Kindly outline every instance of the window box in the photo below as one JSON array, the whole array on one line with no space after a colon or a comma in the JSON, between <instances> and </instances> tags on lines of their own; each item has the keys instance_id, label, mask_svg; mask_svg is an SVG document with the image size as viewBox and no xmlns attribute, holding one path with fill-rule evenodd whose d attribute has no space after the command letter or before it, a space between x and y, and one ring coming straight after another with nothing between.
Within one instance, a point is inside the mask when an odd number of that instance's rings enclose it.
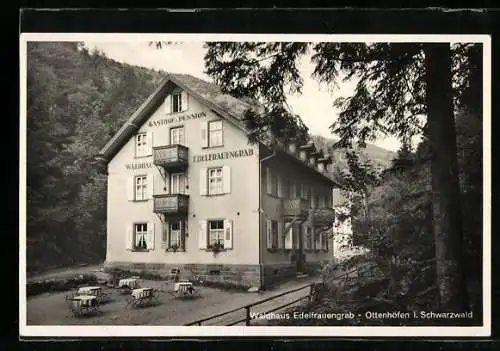
<instances>
[{"instance_id":1,"label":"window box","mask_svg":"<svg viewBox=\"0 0 500 351\"><path fill-rule=\"evenodd\" d=\"M279 249L277 248L267 248L267 250L268 252L275 253L279 251Z\"/></svg>"},{"instance_id":2,"label":"window box","mask_svg":"<svg viewBox=\"0 0 500 351\"><path fill-rule=\"evenodd\" d=\"M207 247L208 251L212 251L214 254L214 256L218 254L220 252L225 251L223 245L219 244L221 243L215 242L217 243L212 244Z\"/></svg>"}]
</instances>

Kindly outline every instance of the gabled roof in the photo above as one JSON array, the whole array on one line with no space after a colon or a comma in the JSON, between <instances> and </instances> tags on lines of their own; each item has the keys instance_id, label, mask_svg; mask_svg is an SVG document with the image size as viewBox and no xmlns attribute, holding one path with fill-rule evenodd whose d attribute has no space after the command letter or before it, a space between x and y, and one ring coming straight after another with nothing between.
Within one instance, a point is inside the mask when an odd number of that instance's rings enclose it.
<instances>
[{"instance_id":1,"label":"gabled roof","mask_svg":"<svg viewBox=\"0 0 500 351\"><path fill-rule=\"evenodd\" d=\"M253 109L258 112L263 110L262 105L257 101L250 99L239 99L225 93L216 85L187 74L173 74L169 73L165 77L160 83L157 89L150 95L100 151L97 157L105 162L109 162L124 145L138 130L147 120L151 115L163 102L168 93L177 86L185 91L191 96L220 116L224 118L247 134L249 133L243 120L245 112L249 109ZM330 182L337 185L335 181L323 174L319 173ZM314 149L314 145L310 143L305 147Z\"/></svg>"},{"instance_id":2,"label":"gabled roof","mask_svg":"<svg viewBox=\"0 0 500 351\"><path fill-rule=\"evenodd\" d=\"M102 159L109 161L137 131L150 116L162 103L169 90L175 86L180 87L213 111L222 116L247 133L247 131L242 121L246 110L250 108L260 108L257 102L250 103L223 93L217 85L209 83L201 79L185 74L167 74L165 78L160 82L159 86L145 101L109 141L101 150L98 156Z\"/></svg>"}]
</instances>

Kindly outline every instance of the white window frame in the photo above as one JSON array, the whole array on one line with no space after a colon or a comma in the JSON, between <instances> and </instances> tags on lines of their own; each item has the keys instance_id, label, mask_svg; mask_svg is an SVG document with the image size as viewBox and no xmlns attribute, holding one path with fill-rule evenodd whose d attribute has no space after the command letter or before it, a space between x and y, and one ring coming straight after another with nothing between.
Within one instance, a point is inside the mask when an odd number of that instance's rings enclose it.
<instances>
[{"instance_id":1,"label":"white window frame","mask_svg":"<svg viewBox=\"0 0 500 351\"><path fill-rule=\"evenodd\" d=\"M183 111L182 100L182 92L174 92L172 95L172 107L171 109L172 113L176 113L181 112ZM176 104L177 102L177 109L175 109L176 105ZM175 100L178 98L178 101Z\"/></svg>"},{"instance_id":2,"label":"white window frame","mask_svg":"<svg viewBox=\"0 0 500 351\"><path fill-rule=\"evenodd\" d=\"M168 249L172 248L174 243L178 244L177 245L177 250L184 250L184 244L185 226L183 222L183 220L173 220L168 222L168 240L167 247ZM173 224L177 224L179 229L174 231L173 229L172 231L172 225L175 225ZM177 240L173 241L174 233L177 238Z\"/></svg>"},{"instance_id":3,"label":"white window frame","mask_svg":"<svg viewBox=\"0 0 500 351\"><path fill-rule=\"evenodd\" d=\"M185 173L172 173L170 176L170 194L185 194L186 192L186 178ZM182 184L181 182L182 179Z\"/></svg>"},{"instance_id":4,"label":"white window frame","mask_svg":"<svg viewBox=\"0 0 500 351\"><path fill-rule=\"evenodd\" d=\"M224 220L222 219L213 219L207 221L207 248L211 248L213 243L215 242L219 242L221 244L221 248L224 248L225 236ZM219 228L212 229L212 223L216 223L216 222L221 224L222 226L223 227Z\"/></svg>"},{"instance_id":5,"label":"white window frame","mask_svg":"<svg viewBox=\"0 0 500 351\"><path fill-rule=\"evenodd\" d=\"M148 149L147 141L148 137L146 132L142 132L144 133L138 133L135 138L135 153L136 157L143 157L147 155L147 147Z\"/></svg>"},{"instance_id":6,"label":"white window frame","mask_svg":"<svg viewBox=\"0 0 500 351\"><path fill-rule=\"evenodd\" d=\"M134 223L134 232L133 230L134 239L133 246L134 250L148 250L148 223L146 222L143 222L139 223Z\"/></svg>"},{"instance_id":7,"label":"white window frame","mask_svg":"<svg viewBox=\"0 0 500 351\"><path fill-rule=\"evenodd\" d=\"M208 124L208 147L219 147L224 145L223 136L223 121L221 120L215 120L213 121L209 121ZM214 136L215 133L220 133L220 139L215 139ZM220 128L214 129L211 128L215 125L220 125Z\"/></svg>"},{"instance_id":8,"label":"white window frame","mask_svg":"<svg viewBox=\"0 0 500 351\"><path fill-rule=\"evenodd\" d=\"M185 143L185 139L184 126L176 126L178 127L174 127L170 128L170 145L176 145L174 144L184 145ZM174 138L175 132L179 132L175 138ZM174 139L176 139L177 137L177 140Z\"/></svg>"},{"instance_id":9,"label":"white window frame","mask_svg":"<svg viewBox=\"0 0 500 351\"><path fill-rule=\"evenodd\" d=\"M223 167L211 167L213 168L208 168L207 173L207 185L208 195L217 195L224 194L224 176ZM217 173L220 172L220 175ZM212 173L215 172L215 174ZM214 184L213 186L211 185Z\"/></svg>"},{"instance_id":10,"label":"white window frame","mask_svg":"<svg viewBox=\"0 0 500 351\"><path fill-rule=\"evenodd\" d=\"M148 200L148 176L146 175L138 175L134 176L134 200L137 201L144 201Z\"/></svg>"}]
</instances>

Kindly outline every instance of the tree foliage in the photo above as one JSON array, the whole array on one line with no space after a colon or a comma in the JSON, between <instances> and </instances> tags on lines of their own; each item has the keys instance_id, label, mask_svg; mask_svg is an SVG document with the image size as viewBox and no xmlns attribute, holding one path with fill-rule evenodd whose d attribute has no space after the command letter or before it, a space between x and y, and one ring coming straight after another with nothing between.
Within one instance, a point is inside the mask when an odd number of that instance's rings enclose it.
<instances>
[{"instance_id":1,"label":"tree foliage","mask_svg":"<svg viewBox=\"0 0 500 351\"><path fill-rule=\"evenodd\" d=\"M228 43L211 42L206 44L207 52L205 57L206 71L226 92L239 96L248 96L260 100L266 106L286 108L287 94L300 93L303 83L297 67L301 56L312 50L311 60L314 65L313 78L336 89L341 81L355 80L356 86L352 96L341 96L334 100L334 106L340 110L338 117L331 125L332 132L339 137L338 146L346 148L356 142L363 147L367 141L374 141L380 134L396 136L406 148L401 151L393 170L400 171L412 165L410 157L411 143L414 136L420 136L429 141L432 187L432 213L437 279L440 293L441 309L460 311L466 307L462 262L462 236L460 198L459 193L454 112L461 110L480 112L482 79L481 45L465 43L453 44L414 43ZM263 116L262 129L271 126L275 117L271 111ZM398 226L404 226L411 216L419 213L397 214ZM407 199L403 196L394 199L394 203L402 205ZM359 186L353 179L346 177L349 183ZM378 223L384 228L389 223Z\"/></svg>"},{"instance_id":2,"label":"tree foliage","mask_svg":"<svg viewBox=\"0 0 500 351\"><path fill-rule=\"evenodd\" d=\"M28 42L27 55L27 197L27 265L29 271L55 266L102 260L105 253L106 179L93 159L100 149L151 92L159 82L160 77L158 73L112 61L98 51L90 52L80 43Z\"/></svg>"}]
</instances>

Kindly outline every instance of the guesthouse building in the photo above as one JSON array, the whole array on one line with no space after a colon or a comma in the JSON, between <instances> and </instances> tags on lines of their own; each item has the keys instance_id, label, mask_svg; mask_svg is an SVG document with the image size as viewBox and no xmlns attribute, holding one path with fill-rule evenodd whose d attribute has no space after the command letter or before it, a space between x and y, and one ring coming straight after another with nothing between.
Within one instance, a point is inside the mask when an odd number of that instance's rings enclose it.
<instances>
[{"instance_id":1,"label":"guesthouse building","mask_svg":"<svg viewBox=\"0 0 500 351\"><path fill-rule=\"evenodd\" d=\"M106 265L133 271L150 271L164 276L174 269L180 269L182 274L208 281L220 281L235 285L267 287L281 280L317 269L321 263L332 258L332 244L325 232L332 227L334 220L332 191L336 184L327 176L327 168L332 161L316 150L314 144L298 145L293 143L271 146L263 142L250 143L243 116L253 104L222 93L217 86L189 75L169 74L103 148L98 156L107 164L107 240Z\"/></svg>"}]
</instances>

